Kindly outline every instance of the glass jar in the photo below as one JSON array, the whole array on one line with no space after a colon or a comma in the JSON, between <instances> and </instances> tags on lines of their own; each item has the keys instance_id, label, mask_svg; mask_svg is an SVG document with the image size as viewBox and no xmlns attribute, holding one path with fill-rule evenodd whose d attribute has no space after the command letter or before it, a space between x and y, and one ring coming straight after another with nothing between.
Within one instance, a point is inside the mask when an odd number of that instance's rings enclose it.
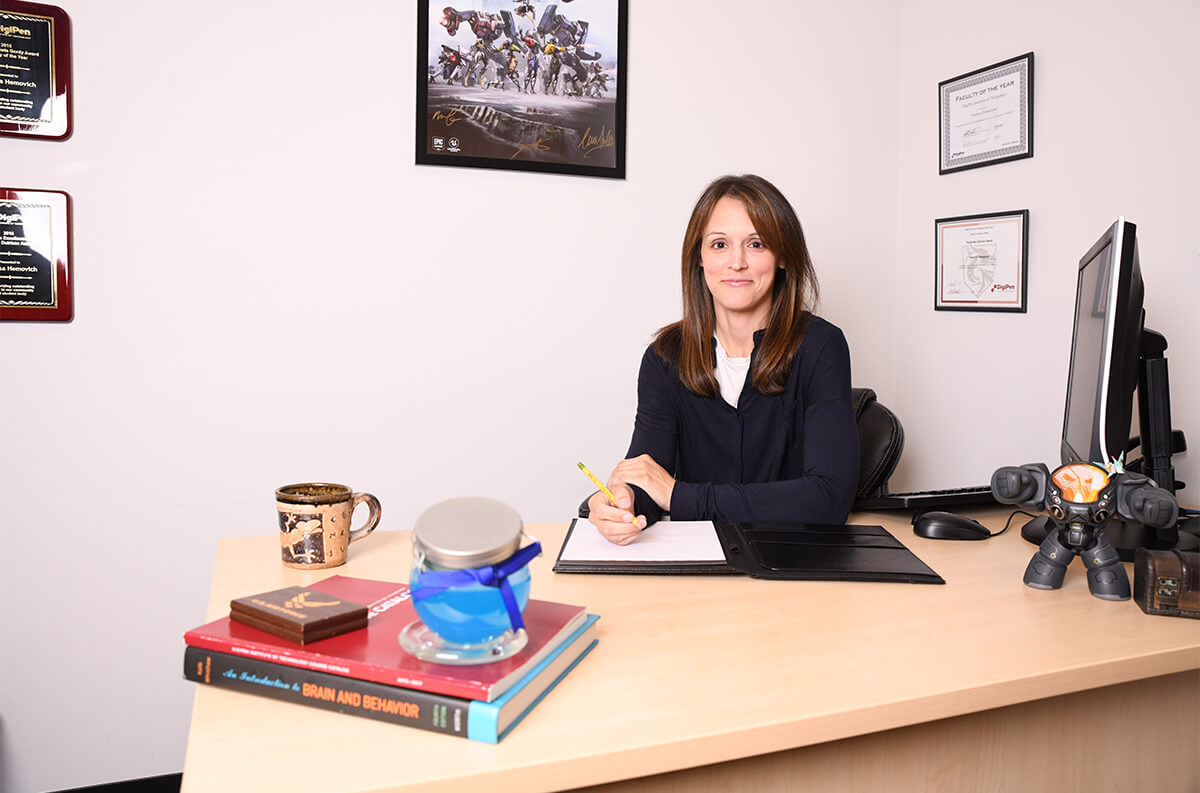
<instances>
[{"instance_id":1,"label":"glass jar","mask_svg":"<svg viewBox=\"0 0 1200 793\"><path fill-rule=\"evenodd\" d=\"M536 540L522 549L523 526L519 513L500 501L478 497L465 497L447 500L427 509L417 520L412 535L412 564L409 583L418 620L405 627L399 638L401 646L416 657L439 663L462 664L486 663L511 656L522 649L528 641L521 616L529 601L531 582L528 561L541 552Z\"/></svg>"}]
</instances>

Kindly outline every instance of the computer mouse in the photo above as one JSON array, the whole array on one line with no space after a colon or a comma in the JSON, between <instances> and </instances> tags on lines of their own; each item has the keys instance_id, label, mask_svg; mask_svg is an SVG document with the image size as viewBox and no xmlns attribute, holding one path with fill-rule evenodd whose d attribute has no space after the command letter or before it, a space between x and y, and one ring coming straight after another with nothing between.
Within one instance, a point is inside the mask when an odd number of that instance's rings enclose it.
<instances>
[{"instance_id":1,"label":"computer mouse","mask_svg":"<svg viewBox=\"0 0 1200 793\"><path fill-rule=\"evenodd\" d=\"M914 516L913 522L915 535L935 539L970 540L981 540L991 536L990 530L976 521L957 514L940 511L930 511Z\"/></svg>"}]
</instances>

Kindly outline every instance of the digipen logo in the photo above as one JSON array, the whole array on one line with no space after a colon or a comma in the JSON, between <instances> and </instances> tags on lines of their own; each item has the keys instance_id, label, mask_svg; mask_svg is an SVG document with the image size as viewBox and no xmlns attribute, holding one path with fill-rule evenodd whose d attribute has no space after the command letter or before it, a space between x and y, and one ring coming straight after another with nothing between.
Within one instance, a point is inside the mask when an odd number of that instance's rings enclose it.
<instances>
[{"instance_id":1,"label":"digipen logo","mask_svg":"<svg viewBox=\"0 0 1200 793\"><path fill-rule=\"evenodd\" d=\"M435 151L442 151L445 147L445 139L441 137L433 137L432 142L432 146Z\"/></svg>"},{"instance_id":2,"label":"digipen logo","mask_svg":"<svg viewBox=\"0 0 1200 793\"><path fill-rule=\"evenodd\" d=\"M994 293L999 292L1006 292L1015 291L1015 285L1011 284L993 284L989 290Z\"/></svg>"},{"instance_id":3,"label":"digipen logo","mask_svg":"<svg viewBox=\"0 0 1200 793\"><path fill-rule=\"evenodd\" d=\"M450 137L448 141L448 150L451 152L459 152L461 151L459 138L454 137Z\"/></svg>"}]
</instances>

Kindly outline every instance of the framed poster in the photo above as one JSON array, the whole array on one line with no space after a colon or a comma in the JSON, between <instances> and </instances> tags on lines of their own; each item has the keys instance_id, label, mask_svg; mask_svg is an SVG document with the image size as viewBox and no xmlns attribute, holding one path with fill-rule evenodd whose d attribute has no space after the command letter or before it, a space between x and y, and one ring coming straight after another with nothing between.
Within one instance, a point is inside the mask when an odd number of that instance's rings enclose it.
<instances>
[{"instance_id":1,"label":"framed poster","mask_svg":"<svg viewBox=\"0 0 1200 793\"><path fill-rule=\"evenodd\" d=\"M73 303L70 245L70 198L66 192L0 188L0 320L70 321L73 316Z\"/></svg>"},{"instance_id":2,"label":"framed poster","mask_svg":"<svg viewBox=\"0 0 1200 793\"><path fill-rule=\"evenodd\" d=\"M71 134L71 60L69 20L62 8L19 0L0 0L0 135L46 138L60 141Z\"/></svg>"},{"instance_id":3,"label":"framed poster","mask_svg":"<svg viewBox=\"0 0 1200 793\"><path fill-rule=\"evenodd\" d=\"M477 0L464 9L444 5L447 0L418 0L416 163L625 178L627 0L588 0L584 2L533 0Z\"/></svg>"},{"instance_id":4,"label":"framed poster","mask_svg":"<svg viewBox=\"0 0 1200 793\"><path fill-rule=\"evenodd\" d=\"M935 310L963 310L1025 312L1027 305L1028 210L1014 211L939 219L935 221Z\"/></svg>"},{"instance_id":5,"label":"framed poster","mask_svg":"<svg viewBox=\"0 0 1200 793\"><path fill-rule=\"evenodd\" d=\"M1033 52L1025 54L939 83L939 173L943 174L1026 158L1033 157Z\"/></svg>"}]
</instances>

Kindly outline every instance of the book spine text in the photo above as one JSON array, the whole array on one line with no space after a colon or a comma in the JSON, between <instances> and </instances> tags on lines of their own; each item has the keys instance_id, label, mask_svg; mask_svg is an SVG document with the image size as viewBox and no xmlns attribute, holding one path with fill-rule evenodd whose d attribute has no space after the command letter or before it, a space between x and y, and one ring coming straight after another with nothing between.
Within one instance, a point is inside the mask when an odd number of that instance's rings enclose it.
<instances>
[{"instance_id":1,"label":"book spine text","mask_svg":"<svg viewBox=\"0 0 1200 793\"><path fill-rule=\"evenodd\" d=\"M263 662L278 666L287 666L315 673L356 680L370 681L388 687L401 687L470 700L488 701L491 687L452 680L442 680L415 675L409 676L398 676L395 669L383 668L373 664L345 660L331 661L310 656L299 648L291 653L208 635L198 631L189 631L184 637L186 645L251 661Z\"/></svg>"},{"instance_id":2,"label":"book spine text","mask_svg":"<svg viewBox=\"0 0 1200 793\"><path fill-rule=\"evenodd\" d=\"M470 700L339 676L314 670L232 655L188 645L185 651L184 675L188 680L338 712L466 737Z\"/></svg>"}]
</instances>

